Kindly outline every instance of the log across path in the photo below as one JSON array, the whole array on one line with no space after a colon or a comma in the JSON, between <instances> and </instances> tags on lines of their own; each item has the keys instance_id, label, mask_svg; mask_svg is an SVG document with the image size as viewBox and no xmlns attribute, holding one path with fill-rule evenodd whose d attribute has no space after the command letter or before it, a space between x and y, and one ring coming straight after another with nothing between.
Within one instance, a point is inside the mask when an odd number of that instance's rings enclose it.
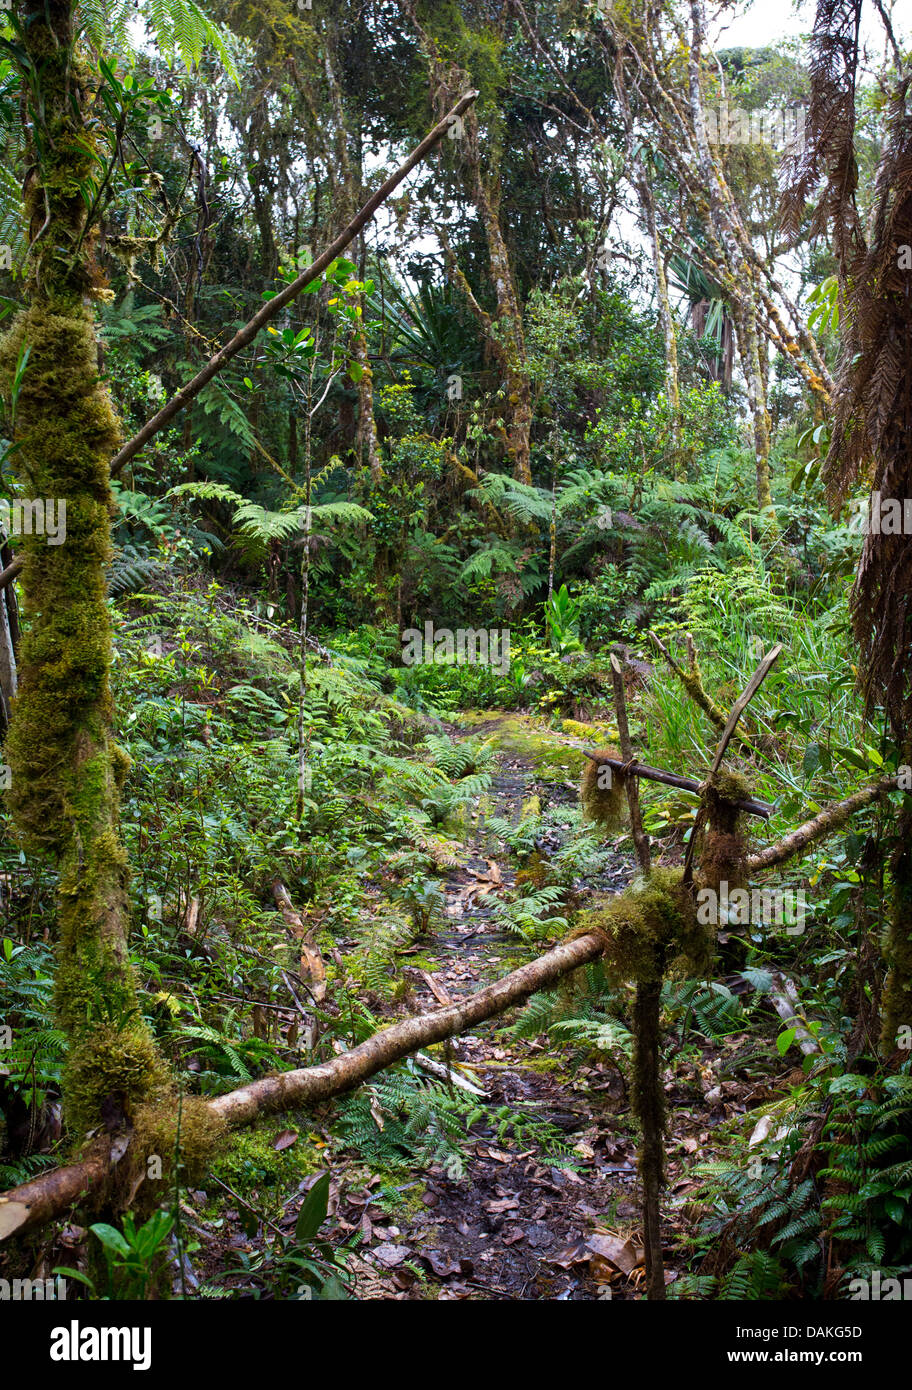
<instances>
[{"instance_id":1,"label":"log across path","mask_svg":"<svg viewBox=\"0 0 912 1390\"><path fill-rule=\"evenodd\" d=\"M572 971L597 958L604 946L600 938L592 933L567 941L457 1004L391 1024L362 1043L326 1063L265 1077L210 1101L207 1108L231 1127L240 1127L265 1114L286 1111L341 1095L398 1061L427 1046L452 1037L507 1010L538 991L550 987ZM113 1140L106 1138L96 1141L81 1161L40 1177L0 1196L0 1239L41 1225L63 1214L82 1197L102 1187L111 1173Z\"/></svg>"},{"instance_id":2,"label":"log across path","mask_svg":"<svg viewBox=\"0 0 912 1390\"><path fill-rule=\"evenodd\" d=\"M464 999L393 1023L355 1047L323 1063L259 1079L208 1102L211 1113L232 1128L242 1127L259 1117L321 1102L351 1090L385 1069L428 1046L447 1040L495 1017L539 991L550 988L578 968L597 959L604 945L600 937L589 933L564 942ZM112 1166L125 1151L123 1135L95 1137L77 1162L61 1167L0 1195L0 1240L38 1227L62 1216L85 1196L103 1189L110 1179ZM896 778L886 778L821 811L815 818L747 859L747 867L754 872L776 866L799 853L875 799L896 789ZM653 780L697 790L699 783L646 766L579 750L591 757ZM767 803L760 803L750 810L766 818Z\"/></svg>"}]
</instances>

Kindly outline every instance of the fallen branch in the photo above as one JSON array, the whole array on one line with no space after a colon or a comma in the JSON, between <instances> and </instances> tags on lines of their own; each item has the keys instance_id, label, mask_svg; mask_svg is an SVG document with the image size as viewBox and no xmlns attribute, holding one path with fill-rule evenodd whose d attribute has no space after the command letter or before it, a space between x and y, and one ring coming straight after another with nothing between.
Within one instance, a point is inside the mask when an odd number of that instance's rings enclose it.
<instances>
[{"instance_id":1,"label":"fallen branch","mask_svg":"<svg viewBox=\"0 0 912 1390\"><path fill-rule=\"evenodd\" d=\"M419 1052L414 1054L413 1061L420 1069L449 1086L454 1086L478 1097L486 1098L488 1093L475 1082L470 1080L453 1066L429 1057L423 1053Z\"/></svg>"},{"instance_id":2,"label":"fallen branch","mask_svg":"<svg viewBox=\"0 0 912 1390\"><path fill-rule=\"evenodd\" d=\"M262 328L318 278L351 242L412 169L416 167L447 133L457 118L469 108L479 94L471 90L463 96L452 109L429 133L408 157L368 200L352 220L312 264L272 298L237 332L231 340L209 359L205 366L164 405L111 460L110 475L115 477L133 457L192 400L227 363L254 340Z\"/></svg>"},{"instance_id":3,"label":"fallen branch","mask_svg":"<svg viewBox=\"0 0 912 1390\"><path fill-rule=\"evenodd\" d=\"M599 956L605 946L601 936L590 933L568 941L451 1007L394 1023L352 1049L323 1064L266 1077L208 1102L208 1110L231 1127L241 1127L266 1114L278 1113L324 1101L345 1092L410 1054L460 1033L499 1014ZM40 1176L29 1183L0 1195L0 1240L44 1224L60 1216L87 1194L102 1190L111 1177L113 1140L105 1137L79 1162Z\"/></svg>"},{"instance_id":4,"label":"fallen branch","mask_svg":"<svg viewBox=\"0 0 912 1390\"><path fill-rule=\"evenodd\" d=\"M581 749L585 756L599 765L607 765L617 770L625 770L634 776L691 792L699 796L701 792L701 783L694 779L669 772L635 761L628 764L621 758ZM773 814L774 808L771 804L755 798L747 798L733 803L741 810L752 815L767 819Z\"/></svg>"},{"instance_id":5,"label":"fallen branch","mask_svg":"<svg viewBox=\"0 0 912 1390\"><path fill-rule=\"evenodd\" d=\"M897 786L897 778L886 779L861 789L842 801L823 808L815 817L793 830L781 840L745 858L746 871L754 872L780 864L801 852L806 846L838 829L856 812Z\"/></svg>"},{"instance_id":6,"label":"fallen branch","mask_svg":"<svg viewBox=\"0 0 912 1390\"><path fill-rule=\"evenodd\" d=\"M294 907L289 892L279 879L275 879L272 884L273 897L286 924L299 942L302 973L308 975L311 982L310 989L315 1003L322 1002L326 994L326 980L325 967L321 956L312 939L313 927L308 927Z\"/></svg>"}]
</instances>

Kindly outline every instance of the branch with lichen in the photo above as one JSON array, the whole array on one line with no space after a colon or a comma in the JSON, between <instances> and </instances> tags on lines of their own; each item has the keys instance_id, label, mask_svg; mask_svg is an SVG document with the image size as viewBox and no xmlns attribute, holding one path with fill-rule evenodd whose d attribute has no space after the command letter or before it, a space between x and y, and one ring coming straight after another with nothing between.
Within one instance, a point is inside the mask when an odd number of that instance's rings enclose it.
<instances>
[{"instance_id":1,"label":"branch with lichen","mask_svg":"<svg viewBox=\"0 0 912 1390\"><path fill-rule=\"evenodd\" d=\"M654 632L650 632L650 637L695 704L708 716L713 725L721 731L725 729L728 716L706 691L696 657L696 652L691 635L686 633L688 660L687 671L680 665ZM774 751L775 745L771 737L751 725L744 735L736 734L737 739L745 751L753 753L758 747L768 752Z\"/></svg>"},{"instance_id":2,"label":"branch with lichen","mask_svg":"<svg viewBox=\"0 0 912 1390\"><path fill-rule=\"evenodd\" d=\"M749 871L756 871L776 866L799 854L810 845L836 831L856 813L889 792L897 789L897 780L894 776L860 789L847 798L824 808L814 817L801 825L777 842L750 856L745 861L745 868Z\"/></svg>"}]
</instances>

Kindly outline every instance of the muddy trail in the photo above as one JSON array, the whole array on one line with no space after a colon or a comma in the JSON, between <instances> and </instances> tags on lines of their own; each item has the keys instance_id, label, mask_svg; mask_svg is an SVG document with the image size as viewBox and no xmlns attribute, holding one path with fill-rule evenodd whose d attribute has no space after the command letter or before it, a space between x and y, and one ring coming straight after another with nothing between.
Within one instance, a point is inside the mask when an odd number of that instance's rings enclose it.
<instances>
[{"instance_id":1,"label":"muddy trail","mask_svg":"<svg viewBox=\"0 0 912 1390\"><path fill-rule=\"evenodd\" d=\"M595 1051L553 1043L542 1029L513 1030L522 1007L453 1039L432 1057L421 1054L406 1065L414 1079L437 1082L461 1105L458 1135L447 1156L390 1168L370 1150L402 1117L383 1090L385 1073L353 1093L363 1108L361 1137L345 1129L345 1099L312 1112L279 1119L256 1140L263 1146L243 1157L243 1138L235 1141L241 1173L298 1154L311 1144L301 1181L283 1203L271 1231L290 1238L303 1200L323 1169L331 1172L329 1216L320 1236L344 1250L351 1297L360 1300L632 1300L646 1296L636 1162L637 1140L626 1079L630 1065ZM458 1002L547 949L563 931L535 941L510 930L505 911L529 882L530 855L513 855L489 823L496 817L516 827L528 806L548 813L536 821L535 854L541 862L560 852L573 836L580 759L571 739L518 721L516 716L488 713L445 727L450 741L489 739L496 750L488 792L467 813L442 887L443 907L432 927L396 953L397 997L370 997L377 1024ZM664 1082L670 1125L666 1146L668 1183L662 1203L666 1282L673 1282L684 1267L673 1238L684 1227L694 1159L712 1157L716 1126L771 1097L745 1033L714 1042L694 1039L681 1051L686 1021L666 1056ZM222 1208L216 1245L204 1240L203 1278L210 1278L240 1256L247 1271L222 1282L238 1296L248 1296L255 1261L269 1265L267 1232L245 1230L241 1204ZM553 910L568 917L598 894L622 891L636 871L632 854L623 841L620 851L606 847ZM277 1296L266 1280L254 1296Z\"/></svg>"},{"instance_id":2,"label":"muddy trail","mask_svg":"<svg viewBox=\"0 0 912 1390\"><path fill-rule=\"evenodd\" d=\"M380 1242L363 1247L358 1297L380 1296L385 1274L402 1298L428 1298L427 1286L415 1282L409 1268L417 1260L438 1287L433 1296L443 1299L582 1300L641 1297L643 1277L637 1196L636 1145L626 1084L620 1070L600 1062L572 1067L570 1053L553 1051L543 1038L526 1039L506 1033L515 1012L452 1040L445 1053L458 1080L478 1087L486 1115L471 1126L460 1175L433 1167L424 1177L418 1211L380 1223ZM418 944L425 969L405 967L415 1005L422 1012L462 999L548 947L547 942L527 944L497 920L497 906L516 885L517 864L484 824L493 815L517 824L523 807L534 797L550 810L577 803L577 791L565 768L543 768L508 746L499 753L487 798L489 814L476 819L463 842L460 866L451 871L445 885L445 923ZM609 855L596 880L574 881L573 895L579 902L593 891L619 891L630 881L635 865L630 855ZM370 1192L341 1201L340 1215L378 1236L370 1216ZM552 814L551 827L535 844L542 859L557 850L571 829ZM497 737L501 720L494 716L470 727L450 725L446 733L455 740L469 736Z\"/></svg>"}]
</instances>

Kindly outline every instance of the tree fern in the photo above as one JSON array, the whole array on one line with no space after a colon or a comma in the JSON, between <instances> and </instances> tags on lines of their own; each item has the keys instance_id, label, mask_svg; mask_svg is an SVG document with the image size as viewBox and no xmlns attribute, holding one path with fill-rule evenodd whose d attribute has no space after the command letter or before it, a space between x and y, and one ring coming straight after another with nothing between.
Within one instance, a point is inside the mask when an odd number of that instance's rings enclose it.
<instances>
[{"instance_id":1,"label":"tree fern","mask_svg":"<svg viewBox=\"0 0 912 1390\"><path fill-rule=\"evenodd\" d=\"M188 69L198 66L206 46L211 46L218 55L225 70L234 83L240 87L240 79L231 53L227 34L209 18L194 0L144 0L141 12L148 24L162 56L170 65L178 56Z\"/></svg>"}]
</instances>

